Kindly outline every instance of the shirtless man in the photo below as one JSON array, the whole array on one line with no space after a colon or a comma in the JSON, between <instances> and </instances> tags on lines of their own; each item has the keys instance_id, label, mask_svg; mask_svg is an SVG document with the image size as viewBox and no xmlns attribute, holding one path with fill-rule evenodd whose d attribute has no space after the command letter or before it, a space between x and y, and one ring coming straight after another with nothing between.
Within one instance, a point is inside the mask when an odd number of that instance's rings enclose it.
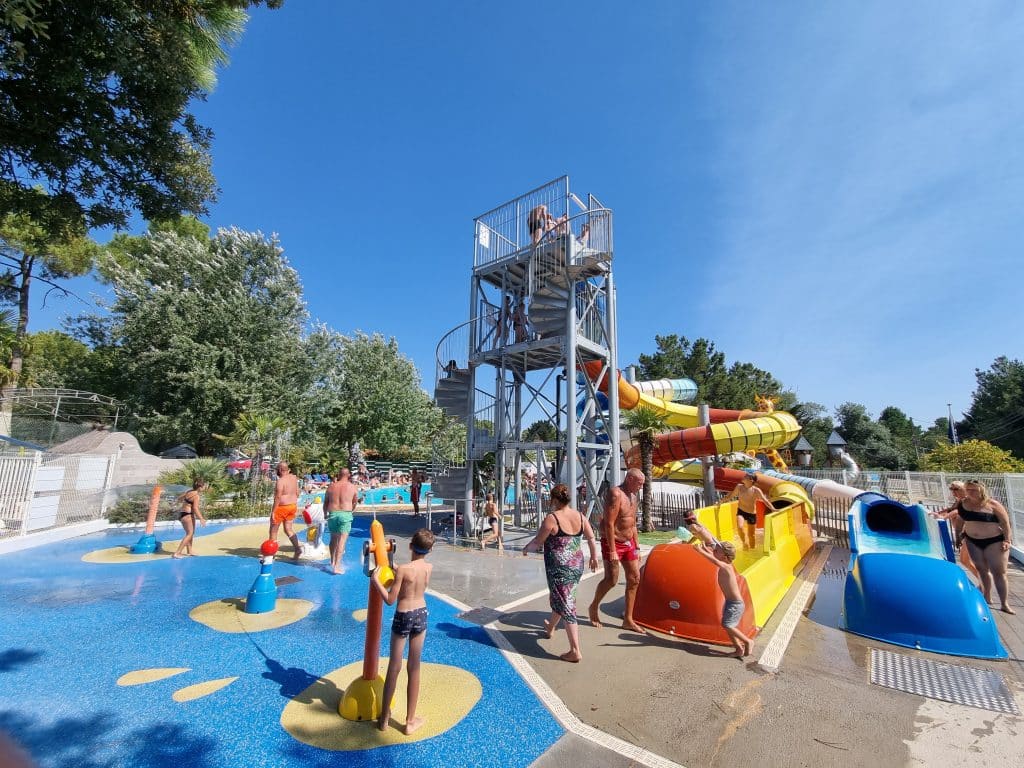
<instances>
[{"instance_id":1,"label":"shirtless man","mask_svg":"<svg viewBox=\"0 0 1024 768\"><path fill-rule=\"evenodd\" d=\"M277 472L278 478L275 484L273 506L269 531L269 539L277 543L279 527L283 524L286 535L292 543L294 548L293 562L298 562L302 550L298 537L294 530L292 522L297 514L298 488L297 477L290 472L289 465L283 461L277 465Z\"/></svg>"},{"instance_id":2,"label":"shirtless man","mask_svg":"<svg viewBox=\"0 0 1024 768\"><path fill-rule=\"evenodd\" d=\"M734 498L738 499L737 520L740 539L746 549L751 550L755 548L756 518L756 501L761 500L770 511L772 507L771 502L761 489L755 485L757 475L748 473L744 475L741 482L723 499L718 504L727 503Z\"/></svg>"},{"instance_id":3,"label":"shirtless man","mask_svg":"<svg viewBox=\"0 0 1024 768\"><path fill-rule=\"evenodd\" d=\"M601 600L619 581L619 564L621 560L626 576L625 607L622 627L627 630L642 633L646 631L633 621L633 610L640 579L639 567L640 563L637 523L638 494L646 476L639 470L634 468L628 471L621 485L609 490L601 526L602 534L601 545L604 568L604 576L597 586L594 597L589 607L589 619L594 626L601 627L599 608Z\"/></svg>"},{"instance_id":4,"label":"shirtless man","mask_svg":"<svg viewBox=\"0 0 1024 768\"><path fill-rule=\"evenodd\" d=\"M351 482L351 472L346 468L342 468L336 473L334 481L326 488L325 511L328 516L328 526L330 533L330 561L333 574L341 574L340 565L344 554L346 542L351 529L354 512L358 503L358 487Z\"/></svg>"}]
</instances>

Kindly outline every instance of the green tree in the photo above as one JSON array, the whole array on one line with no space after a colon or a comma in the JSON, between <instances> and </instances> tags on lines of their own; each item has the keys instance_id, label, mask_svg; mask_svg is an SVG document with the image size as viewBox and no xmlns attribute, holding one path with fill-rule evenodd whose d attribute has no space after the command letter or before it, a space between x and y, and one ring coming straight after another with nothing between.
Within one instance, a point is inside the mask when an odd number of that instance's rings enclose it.
<instances>
[{"instance_id":1,"label":"green tree","mask_svg":"<svg viewBox=\"0 0 1024 768\"><path fill-rule=\"evenodd\" d=\"M814 450L812 457L813 464L819 467L824 465L828 455L826 444L827 439L835 427L832 418L828 415L826 407L820 404L812 402L805 402L794 405L790 410L791 413L801 426L801 435L811 443Z\"/></svg>"},{"instance_id":2,"label":"green tree","mask_svg":"<svg viewBox=\"0 0 1024 768\"><path fill-rule=\"evenodd\" d=\"M921 468L928 471L942 471L962 473L989 473L1020 472L1024 471L1024 461L1016 458L1006 451L985 441L973 439L955 445L948 443L940 444L921 458Z\"/></svg>"},{"instance_id":3,"label":"green tree","mask_svg":"<svg viewBox=\"0 0 1024 768\"><path fill-rule=\"evenodd\" d=\"M0 387L4 387L13 381L14 373L9 366L11 351L15 342L16 334L15 317L13 311L0 309Z\"/></svg>"},{"instance_id":4,"label":"green tree","mask_svg":"<svg viewBox=\"0 0 1024 768\"><path fill-rule=\"evenodd\" d=\"M29 354L24 358L23 379L28 386L52 388L64 388L97 391L92 364L93 353L87 345L67 334L59 331L43 331L29 336L28 341Z\"/></svg>"},{"instance_id":5,"label":"green tree","mask_svg":"<svg viewBox=\"0 0 1024 768\"><path fill-rule=\"evenodd\" d=\"M108 317L84 317L79 326L95 347L106 351L112 366L114 396L126 402L138 417L137 437L150 449L187 440L205 453L212 448L211 435L229 433L236 417L244 411L275 412L294 424L308 403L314 374L307 357L302 333L307 316L298 275L286 262L278 244L260 234L232 230L221 230L211 241L172 232L154 232L140 238L121 238L111 254L103 259L102 270L115 293Z\"/></svg>"},{"instance_id":6,"label":"green tree","mask_svg":"<svg viewBox=\"0 0 1024 768\"><path fill-rule=\"evenodd\" d=\"M909 464L909 458L903 454L893 435L886 426L873 420L864 405L848 402L836 408L837 429L848 442L847 451L859 460L864 467L891 469L906 468Z\"/></svg>"},{"instance_id":7,"label":"green tree","mask_svg":"<svg viewBox=\"0 0 1024 768\"><path fill-rule=\"evenodd\" d=\"M713 342L701 337L692 342L684 336L670 335L655 337L657 351L651 355L641 354L638 359L638 377L642 379L677 378L690 378L698 385L698 400L716 408L736 409L753 408L756 394L778 398L778 410L784 410L796 403L795 395L782 389L782 385L770 374L749 363L736 362L727 367L724 353L717 351Z\"/></svg>"},{"instance_id":8,"label":"green tree","mask_svg":"<svg viewBox=\"0 0 1024 768\"><path fill-rule=\"evenodd\" d=\"M215 81L214 68L225 61L225 48L238 36L251 0L186 0L158 3L135 0L17 0L5 4L0 26L0 210L30 215L34 214L33 185L42 183L52 195L49 207L51 215L89 227L126 224L129 212L136 210L148 219L162 219L184 211L201 212L215 190L208 153L212 135L186 110L193 100L202 98ZM271 0L267 6L278 7L281 0Z\"/></svg>"},{"instance_id":9,"label":"green tree","mask_svg":"<svg viewBox=\"0 0 1024 768\"><path fill-rule=\"evenodd\" d=\"M965 419L958 427L963 437L973 437L987 441L1011 453L1018 458L1024 458L1024 362L1000 355L987 370L976 369L976 389Z\"/></svg>"},{"instance_id":10,"label":"green tree","mask_svg":"<svg viewBox=\"0 0 1024 768\"><path fill-rule=\"evenodd\" d=\"M523 432L522 438L524 441L555 442L558 438L557 429L550 421L542 419L534 422Z\"/></svg>"},{"instance_id":11,"label":"green tree","mask_svg":"<svg viewBox=\"0 0 1024 768\"><path fill-rule=\"evenodd\" d=\"M235 420L232 432L225 439L229 444L238 448L252 458L249 473L249 503L255 507L263 496L264 477L262 471L262 466L265 459L272 451L276 453L287 440L289 425L282 417L267 413L249 412L240 414Z\"/></svg>"},{"instance_id":12,"label":"green tree","mask_svg":"<svg viewBox=\"0 0 1024 768\"><path fill-rule=\"evenodd\" d=\"M879 414L878 423L887 428L893 438L905 467L913 470L917 467L919 459L918 455L924 432L905 412L894 406L888 406Z\"/></svg>"},{"instance_id":13,"label":"green tree","mask_svg":"<svg viewBox=\"0 0 1024 768\"><path fill-rule=\"evenodd\" d=\"M644 481L642 503L642 531L647 532L653 531L652 505L653 501L652 493L653 453L656 445L655 436L666 431L670 428L665 415L650 408L640 407L624 412L621 425L637 439L641 460L641 468L645 477Z\"/></svg>"},{"instance_id":14,"label":"green tree","mask_svg":"<svg viewBox=\"0 0 1024 768\"><path fill-rule=\"evenodd\" d=\"M342 405L339 412L331 414L330 424L342 443L348 445L358 441L364 450L371 449L387 457L422 443L424 438L436 424L433 403L421 387L418 373L413 363L401 353L395 338L386 339L378 334L370 335L360 332L351 337L341 337L341 364L337 394L338 400Z\"/></svg>"},{"instance_id":15,"label":"green tree","mask_svg":"<svg viewBox=\"0 0 1024 768\"><path fill-rule=\"evenodd\" d=\"M226 493L231 487L231 483L226 473L226 462L215 458L202 457L186 461L180 468L163 472L157 477L157 483L163 485L181 485L191 488L197 480L205 483L207 487L203 495L209 498L218 498Z\"/></svg>"},{"instance_id":16,"label":"green tree","mask_svg":"<svg viewBox=\"0 0 1024 768\"><path fill-rule=\"evenodd\" d=\"M14 304L17 312L14 339L4 363L12 372L13 384L17 385L23 367L28 331L30 299L33 282L37 281L63 293L68 293L57 281L88 272L98 251L98 246L85 236L84 228L67 224L54 217L48 217L45 212L47 195L36 188L29 193L38 205L34 215L6 212L0 216L0 302Z\"/></svg>"}]
</instances>

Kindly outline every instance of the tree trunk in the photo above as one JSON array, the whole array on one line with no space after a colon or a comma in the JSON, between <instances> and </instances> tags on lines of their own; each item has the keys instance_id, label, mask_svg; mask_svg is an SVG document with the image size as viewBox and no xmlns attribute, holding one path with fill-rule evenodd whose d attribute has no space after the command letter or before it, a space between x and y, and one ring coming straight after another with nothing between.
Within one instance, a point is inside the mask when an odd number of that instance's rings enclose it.
<instances>
[{"instance_id":1,"label":"tree trunk","mask_svg":"<svg viewBox=\"0 0 1024 768\"><path fill-rule=\"evenodd\" d=\"M641 464L644 477L642 504L642 531L647 532L654 532L654 527L652 513L652 507L653 503L652 494L653 455L655 444L653 436L643 433L640 437Z\"/></svg>"},{"instance_id":2,"label":"tree trunk","mask_svg":"<svg viewBox=\"0 0 1024 768\"><path fill-rule=\"evenodd\" d=\"M29 305L31 272L35 258L24 256L21 260L20 284L18 288L18 319L13 343L11 347L10 381L5 383L0 394L0 434L11 436L13 424L13 390L19 386L23 365L25 342L29 317Z\"/></svg>"}]
</instances>

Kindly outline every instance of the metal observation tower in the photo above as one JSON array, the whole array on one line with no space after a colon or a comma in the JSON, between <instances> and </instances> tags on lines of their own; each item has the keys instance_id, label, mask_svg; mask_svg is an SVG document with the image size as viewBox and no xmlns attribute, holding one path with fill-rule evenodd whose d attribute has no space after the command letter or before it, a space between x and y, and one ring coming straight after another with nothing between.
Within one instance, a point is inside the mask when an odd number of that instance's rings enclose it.
<instances>
[{"instance_id":1,"label":"metal observation tower","mask_svg":"<svg viewBox=\"0 0 1024 768\"><path fill-rule=\"evenodd\" d=\"M476 482L476 499L493 490L497 499L514 498L516 525L536 525L543 510L550 484L562 482L570 488L574 505L590 514L600 505L602 484L620 482L617 386L607 386L607 398L594 382L616 381L617 356L615 291L612 272L613 248L612 213L590 194L584 199L572 192L568 177L562 177L512 200L476 218L468 321L450 331L437 346L435 401L447 414L466 424L466 445L435 456L432 495L473 510L474 479L493 473L494 487ZM591 378L579 373L588 362ZM464 515L464 525L469 528L471 515Z\"/></svg>"}]
</instances>

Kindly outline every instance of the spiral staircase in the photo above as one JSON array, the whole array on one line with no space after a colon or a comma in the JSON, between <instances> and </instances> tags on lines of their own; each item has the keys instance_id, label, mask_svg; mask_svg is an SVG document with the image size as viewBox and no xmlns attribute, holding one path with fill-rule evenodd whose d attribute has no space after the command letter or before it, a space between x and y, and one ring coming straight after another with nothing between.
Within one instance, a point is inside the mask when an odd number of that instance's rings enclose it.
<instances>
[{"instance_id":1,"label":"spiral staircase","mask_svg":"<svg viewBox=\"0 0 1024 768\"><path fill-rule=\"evenodd\" d=\"M472 498L474 466L490 454L494 453L494 488L515 488L515 498L520 499L521 467L547 455L559 457L551 474L568 483L574 495L578 467L593 488L586 496L595 500L599 483L618 473L618 427L611 424L614 441L599 441L594 434L597 392L591 385L579 392L574 371L583 363L598 360L609 370L615 370L615 324L612 255L611 212L590 195L585 203L570 192L566 176L477 217L474 262L470 290L471 319L447 332L436 348L435 402L446 414L467 426L467 444L454 455L436 449L431 473L434 497L455 500ZM524 423L548 420L557 440L526 439ZM551 213L544 236L529 230L537 210ZM520 519L520 502L516 504L516 521Z\"/></svg>"}]
</instances>

